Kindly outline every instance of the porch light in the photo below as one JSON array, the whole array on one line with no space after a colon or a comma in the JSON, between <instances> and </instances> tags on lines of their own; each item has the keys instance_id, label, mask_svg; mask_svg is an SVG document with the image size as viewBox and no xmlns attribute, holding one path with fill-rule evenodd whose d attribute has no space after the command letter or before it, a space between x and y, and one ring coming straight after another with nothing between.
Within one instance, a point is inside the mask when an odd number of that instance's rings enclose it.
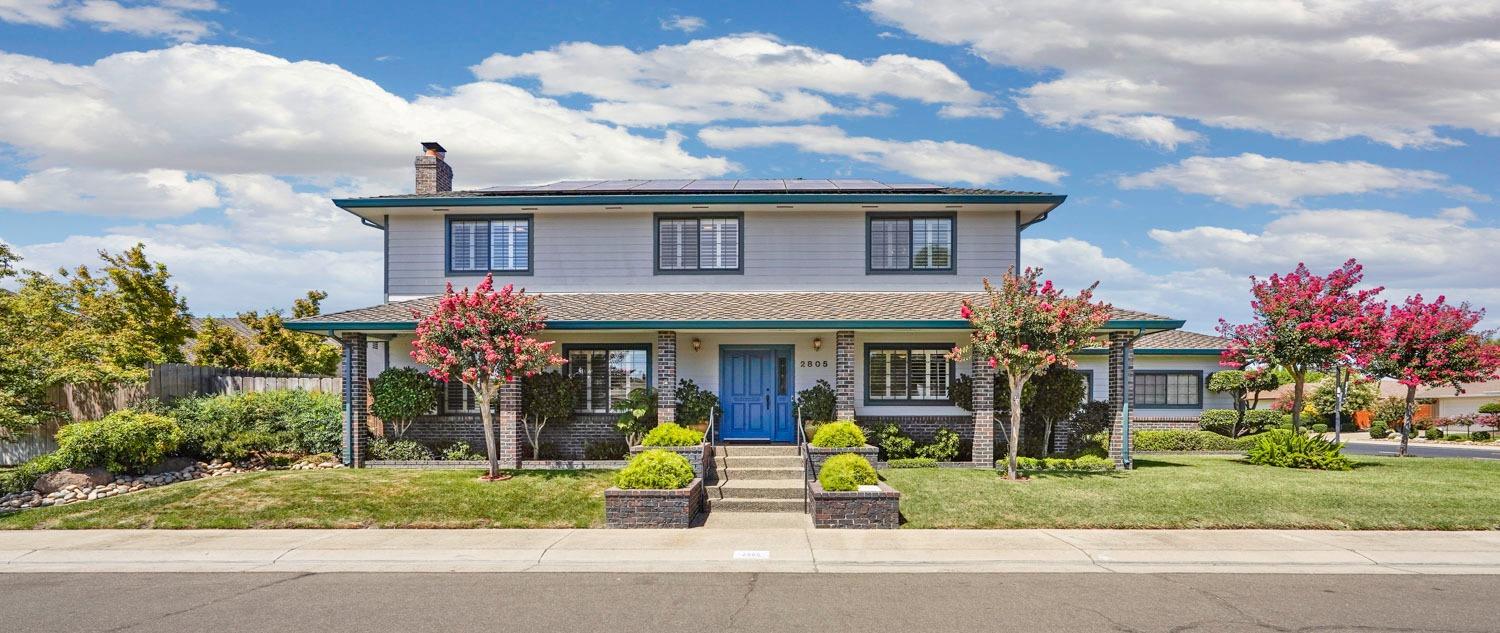
<instances>
[{"instance_id":1,"label":"porch light","mask_svg":"<svg viewBox=\"0 0 1500 633\"><path fill-rule=\"evenodd\" d=\"M820 350L822 346L822 341L820 337L815 337L812 341L812 346L815 351Z\"/></svg>"},{"instance_id":2,"label":"porch light","mask_svg":"<svg viewBox=\"0 0 1500 633\"><path fill-rule=\"evenodd\" d=\"M691 345L694 351L696 352L701 350L702 342L696 337L691 340Z\"/></svg>"}]
</instances>

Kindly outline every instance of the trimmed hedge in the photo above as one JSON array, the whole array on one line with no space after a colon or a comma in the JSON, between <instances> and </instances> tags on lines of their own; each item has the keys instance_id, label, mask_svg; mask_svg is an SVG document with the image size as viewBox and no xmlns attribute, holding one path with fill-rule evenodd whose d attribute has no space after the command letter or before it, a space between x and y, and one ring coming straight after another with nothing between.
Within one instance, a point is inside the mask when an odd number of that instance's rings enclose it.
<instances>
[{"instance_id":1,"label":"trimmed hedge","mask_svg":"<svg viewBox=\"0 0 1500 633\"><path fill-rule=\"evenodd\" d=\"M863 456L852 453L843 453L829 458L823 464L818 475L818 481L825 491L856 491L860 485L874 485L878 480L875 470Z\"/></svg>"},{"instance_id":2,"label":"trimmed hedge","mask_svg":"<svg viewBox=\"0 0 1500 633\"><path fill-rule=\"evenodd\" d=\"M617 473L615 479L615 486L622 489L673 490L684 488L694 480L693 468L686 458L674 452L658 449L642 451L630 461L628 465Z\"/></svg>"},{"instance_id":3,"label":"trimmed hedge","mask_svg":"<svg viewBox=\"0 0 1500 633\"><path fill-rule=\"evenodd\" d=\"M1270 428L1274 428L1290 420L1289 414L1278 411L1259 409L1245 411L1245 421L1241 428L1241 433L1246 435L1258 433ZM1201 429L1227 436L1231 434L1237 413L1231 409L1210 409L1202 412L1199 419Z\"/></svg>"},{"instance_id":4,"label":"trimmed hedge","mask_svg":"<svg viewBox=\"0 0 1500 633\"><path fill-rule=\"evenodd\" d=\"M811 441L811 445L820 448L852 448L866 445L866 437L858 425L851 421L839 421L822 425L817 430Z\"/></svg>"},{"instance_id":5,"label":"trimmed hedge","mask_svg":"<svg viewBox=\"0 0 1500 633\"><path fill-rule=\"evenodd\" d=\"M1074 459L1050 457L1046 458L1018 457L1017 462L1018 468L1023 471L1034 472L1050 471L1055 472L1101 472L1113 470L1115 465L1111 460L1092 455L1085 455ZM997 462L997 467L1004 467L1004 460Z\"/></svg>"},{"instance_id":6,"label":"trimmed hedge","mask_svg":"<svg viewBox=\"0 0 1500 633\"><path fill-rule=\"evenodd\" d=\"M648 432L642 440L642 445L650 447L676 447L695 446L702 443L704 439L704 432L684 427L672 422L662 422Z\"/></svg>"},{"instance_id":7,"label":"trimmed hedge","mask_svg":"<svg viewBox=\"0 0 1500 633\"><path fill-rule=\"evenodd\" d=\"M1143 451L1234 451L1240 448L1236 440L1217 433L1206 431L1172 430L1149 430L1132 432L1132 450Z\"/></svg>"},{"instance_id":8,"label":"trimmed hedge","mask_svg":"<svg viewBox=\"0 0 1500 633\"><path fill-rule=\"evenodd\" d=\"M1352 469L1352 461L1341 453L1342 445L1322 438L1289 431L1276 430L1260 435L1257 442L1247 451L1247 461L1254 464L1293 468L1348 471Z\"/></svg>"},{"instance_id":9,"label":"trimmed hedge","mask_svg":"<svg viewBox=\"0 0 1500 633\"><path fill-rule=\"evenodd\" d=\"M65 425L56 434L58 449L56 453L59 462L66 468L82 468L101 467L113 472L143 473L146 469L176 452L183 440L184 434L176 421L171 418L155 414L126 409L114 412L99 420Z\"/></svg>"},{"instance_id":10,"label":"trimmed hedge","mask_svg":"<svg viewBox=\"0 0 1500 633\"><path fill-rule=\"evenodd\" d=\"M890 460L886 463L892 468L936 468L939 463L937 459L926 457L916 457L914 458L907 458Z\"/></svg>"}]
</instances>

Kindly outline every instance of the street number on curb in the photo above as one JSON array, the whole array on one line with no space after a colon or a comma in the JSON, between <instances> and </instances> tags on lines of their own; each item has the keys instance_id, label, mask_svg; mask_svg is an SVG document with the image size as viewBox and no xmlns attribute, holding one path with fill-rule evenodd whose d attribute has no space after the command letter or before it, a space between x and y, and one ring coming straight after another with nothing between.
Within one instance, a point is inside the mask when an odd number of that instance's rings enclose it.
<instances>
[{"instance_id":1,"label":"street number on curb","mask_svg":"<svg viewBox=\"0 0 1500 633\"><path fill-rule=\"evenodd\" d=\"M733 559L767 560L770 558L769 551L751 550L736 550L733 554Z\"/></svg>"}]
</instances>

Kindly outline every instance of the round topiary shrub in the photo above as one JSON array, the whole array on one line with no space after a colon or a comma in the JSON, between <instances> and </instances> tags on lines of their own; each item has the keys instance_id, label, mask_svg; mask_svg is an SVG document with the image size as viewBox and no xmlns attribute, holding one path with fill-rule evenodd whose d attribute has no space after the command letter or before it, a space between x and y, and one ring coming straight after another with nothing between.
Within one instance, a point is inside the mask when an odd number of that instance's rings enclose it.
<instances>
[{"instance_id":1,"label":"round topiary shrub","mask_svg":"<svg viewBox=\"0 0 1500 633\"><path fill-rule=\"evenodd\" d=\"M658 449L641 452L630 460L629 464L615 475L615 486L624 489L666 490L681 489L691 483L694 478L692 466L686 458L676 453Z\"/></svg>"},{"instance_id":2,"label":"round topiary shrub","mask_svg":"<svg viewBox=\"0 0 1500 633\"><path fill-rule=\"evenodd\" d=\"M840 421L823 425L819 427L810 445L821 448L852 448L866 445L866 438L861 428L852 421Z\"/></svg>"},{"instance_id":3,"label":"round topiary shrub","mask_svg":"<svg viewBox=\"0 0 1500 633\"><path fill-rule=\"evenodd\" d=\"M1319 423L1311 426L1311 430L1315 433L1320 434L1327 433L1329 426L1326 424Z\"/></svg>"},{"instance_id":4,"label":"round topiary shrub","mask_svg":"<svg viewBox=\"0 0 1500 633\"><path fill-rule=\"evenodd\" d=\"M1391 432L1385 423L1376 421L1372 423L1369 430L1370 437L1376 439L1383 439L1389 436Z\"/></svg>"},{"instance_id":5,"label":"round topiary shrub","mask_svg":"<svg viewBox=\"0 0 1500 633\"><path fill-rule=\"evenodd\" d=\"M1471 441L1488 441L1492 440L1492 433L1489 431L1475 431L1469 435Z\"/></svg>"},{"instance_id":6,"label":"round topiary shrub","mask_svg":"<svg viewBox=\"0 0 1500 633\"><path fill-rule=\"evenodd\" d=\"M183 431L174 419L156 414L125 409L112 413L97 421L75 423L63 426L56 435L58 460L68 468L102 467L114 472L140 473L175 452L183 440Z\"/></svg>"},{"instance_id":7,"label":"round topiary shrub","mask_svg":"<svg viewBox=\"0 0 1500 633\"><path fill-rule=\"evenodd\" d=\"M642 445L650 447L676 447L695 446L701 444L704 438L703 432L681 426L671 422L662 422L648 432L642 440Z\"/></svg>"},{"instance_id":8,"label":"round topiary shrub","mask_svg":"<svg viewBox=\"0 0 1500 633\"><path fill-rule=\"evenodd\" d=\"M860 485L875 485L878 480L875 470L863 456L847 453L834 456L825 461L818 475L819 482L825 491L856 491Z\"/></svg>"},{"instance_id":9,"label":"round topiary shrub","mask_svg":"<svg viewBox=\"0 0 1500 633\"><path fill-rule=\"evenodd\" d=\"M370 384L371 403L370 412L377 417L391 424L392 429L397 438L403 437L415 418L436 409L439 401L440 388L438 383L424 372L414 368L404 367L385 369Z\"/></svg>"},{"instance_id":10,"label":"round topiary shrub","mask_svg":"<svg viewBox=\"0 0 1500 633\"><path fill-rule=\"evenodd\" d=\"M1424 438L1430 440L1437 440L1443 438L1444 434L1444 430L1434 427L1432 428L1428 428L1424 433Z\"/></svg>"}]
</instances>

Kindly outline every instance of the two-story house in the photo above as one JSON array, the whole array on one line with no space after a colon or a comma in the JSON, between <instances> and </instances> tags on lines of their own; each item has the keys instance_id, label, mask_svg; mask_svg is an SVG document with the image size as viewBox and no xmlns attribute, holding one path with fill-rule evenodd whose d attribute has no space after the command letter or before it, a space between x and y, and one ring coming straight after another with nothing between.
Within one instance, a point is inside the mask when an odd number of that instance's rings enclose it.
<instances>
[{"instance_id":1,"label":"two-story house","mask_svg":"<svg viewBox=\"0 0 1500 633\"><path fill-rule=\"evenodd\" d=\"M563 457L580 458L587 443L615 438L613 405L638 386L657 388L660 420L673 420L676 384L686 379L718 394L725 413L717 425L717 441L792 442L798 437L792 411L795 394L822 379L835 387L838 418L897 422L920 440L945 427L972 441L975 463L992 463L995 425L986 392L994 373L985 363L953 363L944 354L968 338L967 322L958 316L961 298L981 296L981 280L1022 265L1021 233L1057 210L1065 195L856 180L586 180L452 192L452 171L439 144L426 142L416 161L416 193L333 201L384 235L384 304L293 321L291 327L341 338L346 347L346 376L372 377L385 367L409 365L415 311L429 312L447 284L472 287L486 274L539 295L549 317L545 335L559 342L567 370L581 377L587 389L574 420L549 427L542 441ZM1193 419L1205 405L1206 374L1216 370L1219 338L1176 331L1184 322L1148 312L1119 308L1101 331L1110 346L1078 355L1092 398L1110 401L1120 430L1134 417ZM472 398L455 381L439 414L419 422L410 433L427 441L462 439L479 446L482 435ZM360 464L365 434L366 380L347 382L346 459ZM514 391L502 398L496 415L502 458L516 465L524 448ZM961 373L976 378L975 411L960 410L948 398L948 385ZM1111 450L1116 459L1129 459L1124 434L1117 432Z\"/></svg>"}]
</instances>

